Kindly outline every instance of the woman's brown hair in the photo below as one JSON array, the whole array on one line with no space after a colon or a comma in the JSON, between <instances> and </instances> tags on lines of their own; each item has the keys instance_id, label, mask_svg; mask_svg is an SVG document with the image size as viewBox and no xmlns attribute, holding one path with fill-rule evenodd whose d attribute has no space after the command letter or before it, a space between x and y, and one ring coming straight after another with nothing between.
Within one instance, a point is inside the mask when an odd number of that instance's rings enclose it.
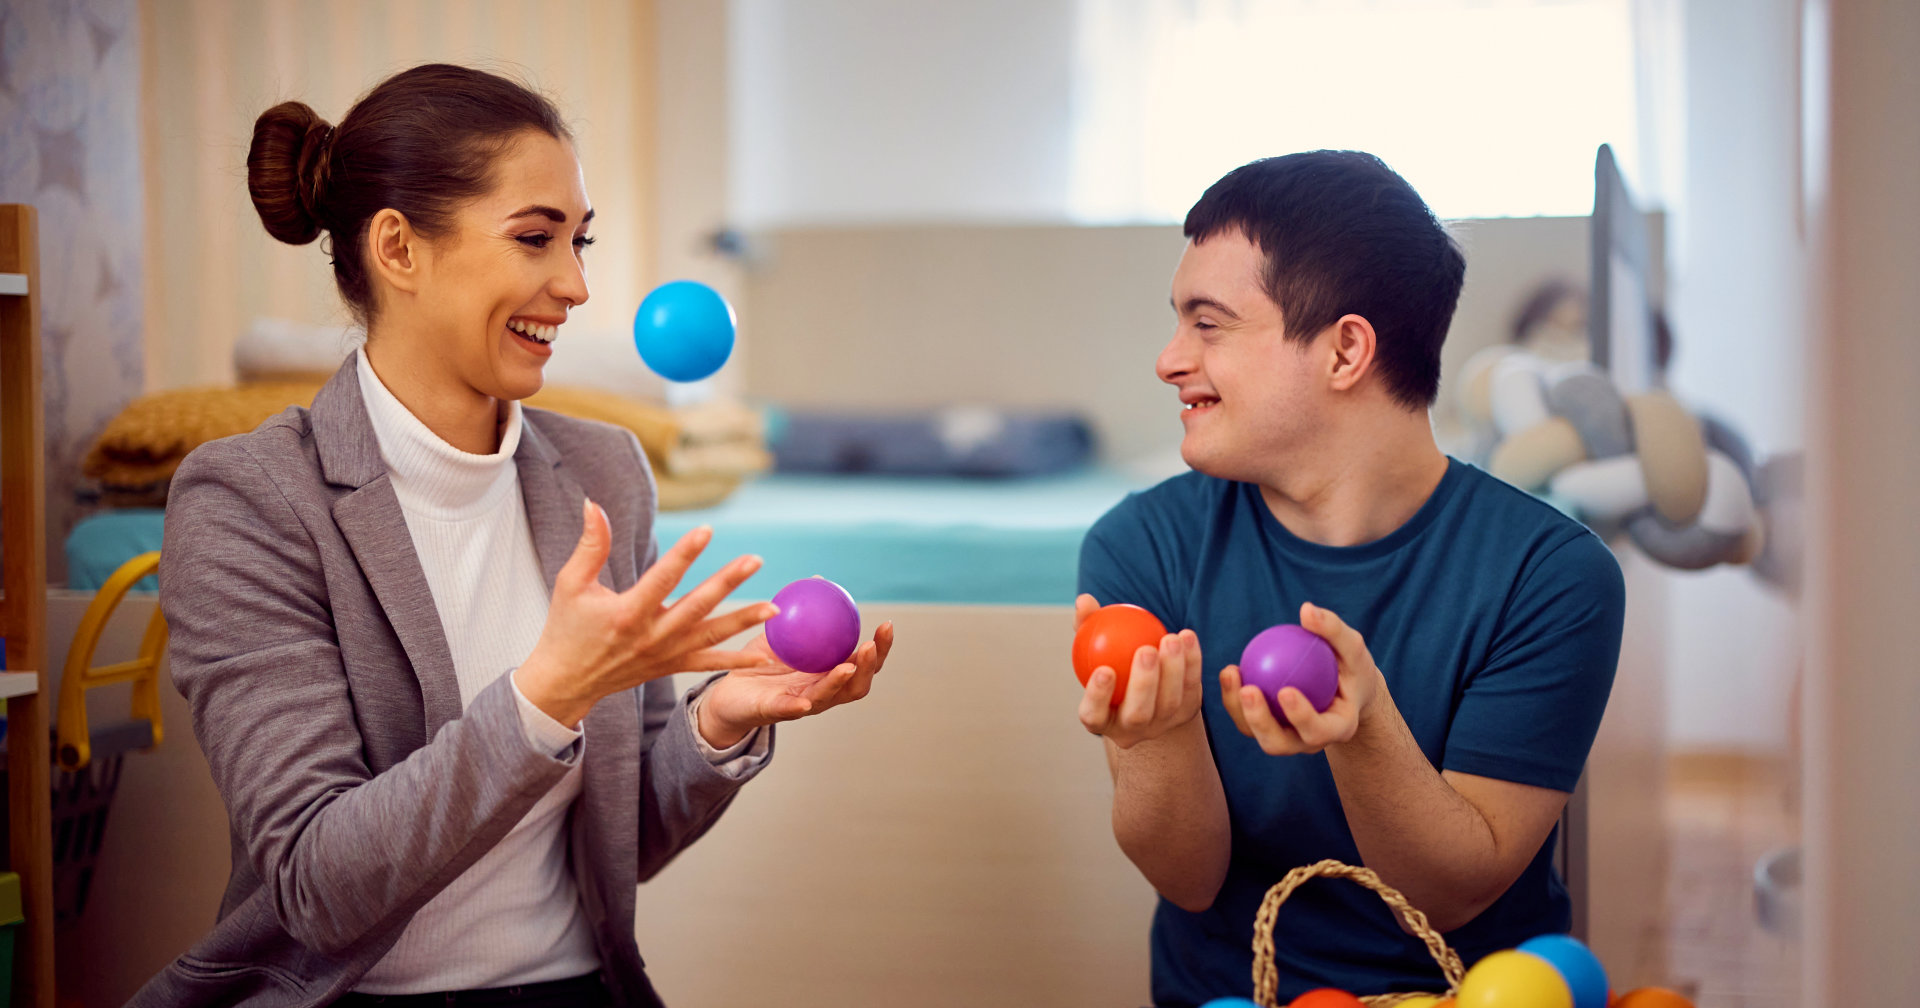
<instances>
[{"instance_id":1,"label":"woman's brown hair","mask_svg":"<svg viewBox=\"0 0 1920 1008\"><path fill-rule=\"evenodd\" d=\"M344 300L362 323L371 321L374 307L364 240L370 219L383 208L399 210L415 230L430 238L446 233L458 205L489 191L493 161L524 131L536 130L558 139L572 139L554 104L525 86L496 74L448 64L426 64L393 75L362 96L336 128L302 102L288 101L270 108L257 119L247 159L249 194L267 232L282 242L305 245L325 231L337 285Z\"/></svg>"}]
</instances>

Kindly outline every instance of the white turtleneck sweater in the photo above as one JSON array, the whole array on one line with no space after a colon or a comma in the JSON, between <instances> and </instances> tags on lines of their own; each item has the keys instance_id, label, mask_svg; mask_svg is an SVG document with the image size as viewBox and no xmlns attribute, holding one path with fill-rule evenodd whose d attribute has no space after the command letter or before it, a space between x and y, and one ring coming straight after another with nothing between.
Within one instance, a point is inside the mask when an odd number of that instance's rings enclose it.
<instances>
[{"instance_id":1,"label":"white turtleneck sweater","mask_svg":"<svg viewBox=\"0 0 1920 1008\"><path fill-rule=\"evenodd\" d=\"M434 434L387 389L361 352L356 355L360 390L450 647L463 707L498 677L518 667L535 646L546 621L550 597L531 534L513 458L523 429L520 403L510 402L498 452L487 456L461 452ZM570 764L570 769L504 838L416 913L386 956L355 985L357 991L378 994L422 993L535 983L592 973L600 964L568 859L567 810L581 789L582 734L552 719L521 695L514 685L529 746ZM766 758L768 731L758 731L723 753L707 746L693 733L708 759L730 776L743 776ZM686 716L697 717L697 693Z\"/></svg>"}]
</instances>

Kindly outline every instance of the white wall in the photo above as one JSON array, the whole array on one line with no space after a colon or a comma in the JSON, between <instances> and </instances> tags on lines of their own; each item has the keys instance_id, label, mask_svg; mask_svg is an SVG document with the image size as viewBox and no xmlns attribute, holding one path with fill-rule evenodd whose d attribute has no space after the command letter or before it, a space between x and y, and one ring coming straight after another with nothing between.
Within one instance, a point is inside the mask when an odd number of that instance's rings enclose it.
<instances>
[{"instance_id":1,"label":"white wall","mask_svg":"<svg viewBox=\"0 0 1920 1008\"><path fill-rule=\"evenodd\" d=\"M881 0L734 0L730 6L728 200L732 222L760 231L938 222L1059 222L1070 202L1075 4L1070 0L907 6ZM1647 142L1665 142L1646 162L1661 169L1636 187L1644 200L1656 189L1669 209L1667 302L1679 346L1670 381L1686 403L1719 416L1747 435L1760 455L1798 450L1802 442L1806 255L1798 204L1797 0L1674 0L1645 6ZM1784 747L1800 629L1789 601L1743 568L1673 576L1669 731L1676 748L1772 751ZM1500 306L1450 338L1449 364L1496 336L1509 307ZM800 385L831 397L831 375L816 382L763 340L784 395ZM796 326L762 312L742 318L744 342L788 337ZM1540 278L1509 262L1469 277L1479 285L1513 286ZM1148 446L1132 429L1104 423L1123 449ZM748 364L743 387L763 395L775 390ZM897 329L907 317L894 318L885 346L911 351ZM868 278L842 277L832 286L872 288ZM849 334L808 334L830 348Z\"/></svg>"},{"instance_id":2,"label":"white wall","mask_svg":"<svg viewBox=\"0 0 1920 1008\"><path fill-rule=\"evenodd\" d=\"M1712 412L1746 435L1758 456L1800 450L1804 443L1809 258L1799 203L1799 0L1686 0L1682 13L1685 123L1679 184L1669 185L1668 292L1676 345L1670 383L1689 406ZM1783 752L1790 734L1789 688L1798 666L1800 628L1795 608L1785 595L1763 585L1745 568L1724 568L1699 574L1675 574L1671 588L1669 734L1676 748ZM1798 528L1778 528L1770 535L1799 536Z\"/></svg>"},{"instance_id":3,"label":"white wall","mask_svg":"<svg viewBox=\"0 0 1920 1008\"><path fill-rule=\"evenodd\" d=\"M735 219L746 226L962 219L1061 220L1064 216L1070 167L1070 98L1075 4L1070 0L978 0L948 4L901 3L888 0L733 0L730 70L733 95L731 183Z\"/></svg>"}]
</instances>

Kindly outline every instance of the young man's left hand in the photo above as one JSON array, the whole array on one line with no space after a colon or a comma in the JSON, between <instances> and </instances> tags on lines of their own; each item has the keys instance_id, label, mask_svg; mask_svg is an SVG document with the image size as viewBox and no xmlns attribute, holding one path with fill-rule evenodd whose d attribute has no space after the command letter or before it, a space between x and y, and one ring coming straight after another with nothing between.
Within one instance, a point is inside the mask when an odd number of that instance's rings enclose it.
<instances>
[{"instance_id":1,"label":"young man's left hand","mask_svg":"<svg viewBox=\"0 0 1920 1008\"><path fill-rule=\"evenodd\" d=\"M1338 687L1333 701L1325 711L1316 711L1310 701L1295 687L1282 688L1277 700L1290 725L1275 719L1258 687L1243 685L1237 665L1228 665L1220 671L1222 701L1238 730L1257 741L1265 752L1272 755L1312 754L1353 739L1375 698L1384 695L1382 677L1362 636L1331 611L1305 602L1300 609L1300 625L1329 642L1338 662Z\"/></svg>"}]
</instances>

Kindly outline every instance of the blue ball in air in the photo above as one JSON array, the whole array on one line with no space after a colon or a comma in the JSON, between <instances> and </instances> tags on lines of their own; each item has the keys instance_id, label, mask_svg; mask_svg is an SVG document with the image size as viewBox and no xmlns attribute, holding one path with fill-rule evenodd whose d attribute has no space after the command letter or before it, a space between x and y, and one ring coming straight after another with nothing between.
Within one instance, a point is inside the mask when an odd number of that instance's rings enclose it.
<instances>
[{"instance_id":1,"label":"blue ball in air","mask_svg":"<svg viewBox=\"0 0 1920 1008\"><path fill-rule=\"evenodd\" d=\"M635 315L633 330L635 346L646 366L670 381L691 382L706 378L718 370L729 358L735 339L735 316L730 304L713 288L696 281L676 280L657 287L643 299Z\"/></svg>"}]
</instances>

